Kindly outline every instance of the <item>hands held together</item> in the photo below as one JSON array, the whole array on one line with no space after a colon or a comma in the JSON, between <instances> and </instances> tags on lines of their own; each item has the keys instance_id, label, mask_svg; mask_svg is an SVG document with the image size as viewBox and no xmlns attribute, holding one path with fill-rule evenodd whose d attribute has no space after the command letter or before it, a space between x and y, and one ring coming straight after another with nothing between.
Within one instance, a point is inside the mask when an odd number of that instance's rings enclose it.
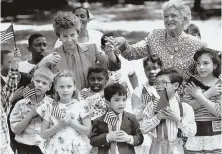
<instances>
[{"instance_id":1,"label":"hands held together","mask_svg":"<svg viewBox=\"0 0 222 154\"><path fill-rule=\"evenodd\" d=\"M120 131L112 131L107 134L106 138L109 142L113 141L118 142L130 142L131 139L130 135L129 135L125 132L122 130L118 130Z\"/></svg>"}]
</instances>

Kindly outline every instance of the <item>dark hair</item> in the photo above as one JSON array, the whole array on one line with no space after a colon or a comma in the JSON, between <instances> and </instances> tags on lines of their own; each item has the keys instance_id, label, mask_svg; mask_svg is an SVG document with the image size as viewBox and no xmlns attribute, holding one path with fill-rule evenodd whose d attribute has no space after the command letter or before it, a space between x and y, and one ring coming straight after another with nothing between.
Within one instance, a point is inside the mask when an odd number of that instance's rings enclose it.
<instances>
[{"instance_id":1,"label":"dark hair","mask_svg":"<svg viewBox=\"0 0 222 154\"><path fill-rule=\"evenodd\" d=\"M118 83L112 83L114 84L109 84L109 85L105 87L104 92L104 96L106 100L110 102L110 101L113 96L113 95L118 94L121 96L126 96L127 98L127 92L126 88L122 85Z\"/></svg>"},{"instance_id":2,"label":"dark hair","mask_svg":"<svg viewBox=\"0 0 222 154\"><path fill-rule=\"evenodd\" d=\"M160 58L159 58L157 54L153 54L153 55L148 56L143 59L143 67L147 66L147 62L150 61L153 63L156 63L157 61L157 63L160 67L161 69L162 67L162 62Z\"/></svg>"},{"instance_id":3,"label":"dark hair","mask_svg":"<svg viewBox=\"0 0 222 154\"><path fill-rule=\"evenodd\" d=\"M87 8L81 7L78 7L74 8L75 9L71 12L74 14L76 13L74 12L78 9L82 9L86 10L87 15L88 19L90 18L89 11Z\"/></svg>"},{"instance_id":4,"label":"dark hair","mask_svg":"<svg viewBox=\"0 0 222 154\"><path fill-rule=\"evenodd\" d=\"M193 35L194 33L198 34L198 35L201 39L201 34L199 29L197 25L193 24L190 24L187 28L187 29L183 31L185 32L188 34L189 34ZM187 32L191 31L191 33L189 33Z\"/></svg>"},{"instance_id":5,"label":"dark hair","mask_svg":"<svg viewBox=\"0 0 222 154\"><path fill-rule=\"evenodd\" d=\"M28 40L28 45L31 46L34 40L35 39L41 37L45 37L43 35L39 33L34 33L36 34L31 35Z\"/></svg>"},{"instance_id":6,"label":"dark hair","mask_svg":"<svg viewBox=\"0 0 222 154\"><path fill-rule=\"evenodd\" d=\"M173 68L166 68L168 69L164 69L159 72L158 72L156 77L163 75L168 75L171 83L175 83L178 82L180 87L181 83L182 85L183 80L183 76Z\"/></svg>"},{"instance_id":7,"label":"dark hair","mask_svg":"<svg viewBox=\"0 0 222 154\"><path fill-rule=\"evenodd\" d=\"M12 52L11 50L1 50L1 64L3 64L4 56Z\"/></svg>"},{"instance_id":8,"label":"dark hair","mask_svg":"<svg viewBox=\"0 0 222 154\"><path fill-rule=\"evenodd\" d=\"M219 51L214 50L209 48L204 47L202 48L195 53L193 57L194 61L196 61L197 62L199 57L203 55L204 54L208 54L212 61L214 65L217 65L217 68L213 70L213 74L216 78L217 77L221 74L221 62L220 58L218 54Z\"/></svg>"},{"instance_id":9,"label":"dark hair","mask_svg":"<svg viewBox=\"0 0 222 154\"><path fill-rule=\"evenodd\" d=\"M108 70L102 67L98 64L96 64L92 65L88 70L88 72L87 79L88 79L91 73L103 73L103 74L107 80L109 79L108 72Z\"/></svg>"},{"instance_id":10,"label":"dark hair","mask_svg":"<svg viewBox=\"0 0 222 154\"><path fill-rule=\"evenodd\" d=\"M109 33L104 34L101 38L101 45L104 46L105 46L105 43L107 43L107 40L104 39L107 37L113 36L115 35L111 32Z\"/></svg>"}]
</instances>

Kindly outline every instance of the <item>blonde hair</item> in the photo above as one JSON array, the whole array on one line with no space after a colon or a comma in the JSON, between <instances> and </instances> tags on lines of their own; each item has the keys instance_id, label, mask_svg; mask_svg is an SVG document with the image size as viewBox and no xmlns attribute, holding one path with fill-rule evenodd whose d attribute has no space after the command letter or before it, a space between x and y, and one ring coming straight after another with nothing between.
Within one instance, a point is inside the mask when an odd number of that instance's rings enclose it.
<instances>
[{"instance_id":1,"label":"blonde hair","mask_svg":"<svg viewBox=\"0 0 222 154\"><path fill-rule=\"evenodd\" d=\"M183 18L185 22L184 22L183 26L183 30L187 29L188 25L189 26L191 19L191 12L190 8L186 5L185 5L183 1L179 0L170 0L166 2L162 5L162 15L164 18L164 12L171 7L174 7L179 11Z\"/></svg>"},{"instance_id":2,"label":"blonde hair","mask_svg":"<svg viewBox=\"0 0 222 154\"><path fill-rule=\"evenodd\" d=\"M65 70L57 74L54 80L54 89L55 87L56 89L56 85L58 81L61 77L71 77L73 81L73 83L76 87L76 90L74 91L73 92L72 98L74 99L78 99L79 101L79 90L77 89L77 85L76 81L72 72L68 70ZM60 98L58 93L55 88L55 100L55 101L59 101L60 99Z\"/></svg>"},{"instance_id":3,"label":"blonde hair","mask_svg":"<svg viewBox=\"0 0 222 154\"><path fill-rule=\"evenodd\" d=\"M34 78L38 76L42 77L49 81L51 83L49 83L50 85L53 81L54 77L54 75L50 69L46 67L41 67L36 70L35 71L33 75L33 79Z\"/></svg>"},{"instance_id":4,"label":"blonde hair","mask_svg":"<svg viewBox=\"0 0 222 154\"><path fill-rule=\"evenodd\" d=\"M79 18L74 14L72 13L59 13L55 18L53 22L53 25L54 31L59 38L60 36L60 31L66 29L71 28L75 28L78 34L79 34L81 25Z\"/></svg>"}]
</instances>

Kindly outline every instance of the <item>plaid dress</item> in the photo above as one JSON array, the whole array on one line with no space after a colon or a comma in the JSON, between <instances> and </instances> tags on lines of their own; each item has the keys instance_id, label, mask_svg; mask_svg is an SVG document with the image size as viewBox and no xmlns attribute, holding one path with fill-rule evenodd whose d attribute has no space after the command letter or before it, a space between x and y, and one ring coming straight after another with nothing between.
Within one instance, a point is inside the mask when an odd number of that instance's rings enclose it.
<instances>
[{"instance_id":1,"label":"plaid dress","mask_svg":"<svg viewBox=\"0 0 222 154\"><path fill-rule=\"evenodd\" d=\"M8 78L5 86L2 88L1 92L1 96L0 113L0 133L1 137L0 144L0 153L5 154L13 153L10 147L10 142L9 131L7 123L7 114L10 109L10 103L9 99L17 88L18 83L20 75L18 71L18 69L12 69L12 67L9 71L7 78Z\"/></svg>"}]
</instances>

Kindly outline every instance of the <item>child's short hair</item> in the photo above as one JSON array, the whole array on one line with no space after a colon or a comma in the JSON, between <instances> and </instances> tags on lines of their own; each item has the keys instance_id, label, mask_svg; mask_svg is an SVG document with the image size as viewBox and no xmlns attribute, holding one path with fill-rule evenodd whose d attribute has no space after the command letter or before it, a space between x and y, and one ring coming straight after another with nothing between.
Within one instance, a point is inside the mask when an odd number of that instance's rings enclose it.
<instances>
[{"instance_id":1,"label":"child's short hair","mask_svg":"<svg viewBox=\"0 0 222 154\"><path fill-rule=\"evenodd\" d=\"M88 20L89 18L90 20L89 10L87 8L81 7L77 7L73 9L72 13L75 14L75 11L79 9L83 9L86 10Z\"/></svg>"},{"instance_id":2,"label":"child's short hair","mask_svg":"<svg viewBox=\"0 0 222 154\"><path fill-rule=\"evenodd\" d=\"M31 46L34 40L35 39L41 37L45 37L43 35L39 33L34 33L36 34L33 34L29 37L28 42L29 48Z\"/></svg>"},{"instance_id":3,"label":"child's short hair","mask_svg":"<svg viewBox=\"0 0 222 154\"><path fill-rule=\"evenodd\" d=\"M104 92L104 96L106 100L110 102L110 101L113 96L113 95L118 94L121 96L126 96L127 98L127 92L126 88L122 85L118 83L112 83L114 84L109 84L109 85L105 87Z\"/></svg>"},{"instance_id":4,"label":"child's short hair","mask_svg":"<svg viewBox=\"0 0 222 154\"><path fill-rule=\"evenodd\" d=\"M74 14L70 13L61 13L59 14L55 17L55 18L53 22L53 27L55 32L58 37L60 37L60 30L62 30L70 28L75 28L78 34L80 31L80 26L81 26L79 18Z\"/></svg>"},{"instance_id":5,"label":"child's short hair","mask_svg":"<svg viewBox=\"0 0 222 154\"><path fill-rule=\"evenodd\" d=\"M213 70L213 74L216 78L217 77L221 74L221 61L219 56L218 53L220 52L209 48L204 47L202 48L195 53L193 57L194 61L196 61L197 62L199 57L203 55L204 54L208 54L211 59L213 63L213 64L217 65L217 68Z\"/></svg>"},{"instance_id":6,"label":"child's short hair","mask_svg":"<svg viewBox=\"0 0 222 154\"><path fill-rule=\"evenodd\" d=\"M5 55L10 54L8 53L12 53L12 51L10 50L1 50L1 64L3 64L3 62Z\"/></svg>"},{"instance_id":7,"label":"child's short hair","mask_svg":"<svg viewBox=\"0 0 222 154\"><path fill-rule=\"evenodd\" d=\"M108 74L108 70L102 67L98 64L94 64L90 67L89 68L87 78L89 78L90 74L93 73L103 73L104 77L108 80L109 78Z\"/></svg>"},{"instance_id":8,"label":"child's short hair","mask_svg":"<svg viewBox=\"0 0 222 154\"><path fill-rule=\"evenodd\" d=\"M173 68L166 68L168 69L164 69L159 72L158 72L156 77L163 75L168 75L171 83L175 83L178 82L180 87L181 83L182 85L183 80L183 76Z\"/></svg>"},{"instance_id":9,"label":"child's short hair","mask_svg":"<svg viewBox=\"0 0 222 154\"><path fill-rule=\"evenodd\" d=\"M67 70L65 70L60 72L55 76L54 83L54 87L56 87L57 83L59 79L59 78L64 77L71 77L73 81L74 85L77 85L76 81L74 77L74 75L71 71ZM75 92L73 94L72 98L77 99L79 99L79 92L77 88L76 88ZM55 100L58 101L60 100L59 94L55 91Z\"/></svg>"},{"instance_id":10,"label":"child's short hair","mask_svg":"<svg viewBox=\"0 0 222 154\"><path fill-rule=\"evenodd\" d=\"M157 63L160 67L161 69L162 67L162 62L160 58L159 58L157 54L153 54L153 55L148 56L143 59L143 67L147 66L147 62L150 61L153 63Z\"/></svg>"},{"instance_id":11,"label":"child's short hair","mask_svg":"<svg viewBox=\"0 0 222 154\"><path fill-rule=\"evenodd\" d=\"M111 32L109 33L104 34L101 38L101 45L104 46L105 46L105 43L107 43L107 40L104 39L107 37L114 36L114 33Z\"/></svg>"},{"instance_id":12,"label":"child's short hair","mask_svg":"<svg viewBox=\"0 0 222 154\"><path fill-rule=\"evenodd\" d=\"M54 77L54 75L50 69L46 67L41 67L36 70L35 71L33 75L33 79L34 78L37 76L43 77L43 78L47 79L50 83L50 85L53 81Z\"/></svg>"},{"instance_id":13,"label":"child's short hair","mask_svg":"<svg viewBox=\"0 0 222 154\"><path fill-rule=\"evenodd\" d=\"M197 25L193 24L191 24L186 28L188 29L184 30L187 34L192 34L190 35L197 34L201 39L201 34L199 29Z\"/></svg>"}]
</instances>

